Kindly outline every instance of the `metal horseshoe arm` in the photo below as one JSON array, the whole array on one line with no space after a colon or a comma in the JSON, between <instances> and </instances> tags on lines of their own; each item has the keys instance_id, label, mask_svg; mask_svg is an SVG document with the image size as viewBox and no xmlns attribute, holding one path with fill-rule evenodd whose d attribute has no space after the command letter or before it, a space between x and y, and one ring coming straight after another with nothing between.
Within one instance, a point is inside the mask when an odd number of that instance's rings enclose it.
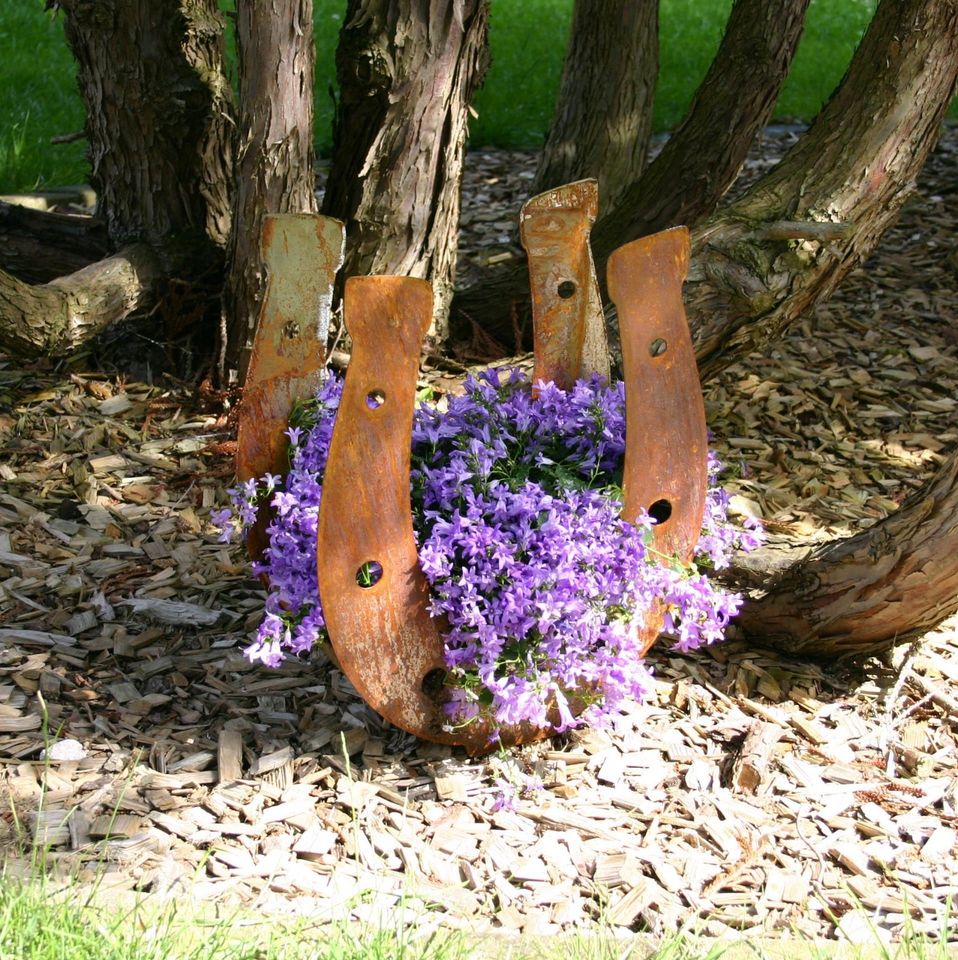
<instances>
[{"instance_id":1,"label":"metal horseshoe arm","mask_svg":"<svg viewBox=\"0 0 958 960\"><path fill-rule=\"evenodd\" d=\"M457 743L457 739L444 731L438 699L444 671L443 644L437 624L428 614L429 588L419 566L410 503L411 432L422 340L432 320L432 285L421 279L374 276L346 280L343 314L353 347L324 476L318 530L318 587L331 644L343 671L368 703L393 724L426 739Z\"/></svg>"},{"instance_id":2,"label":"metal horseshoe arm","mask_svg":"<svg viewBox=\"0 0 958 960\"><path fill-rule=\"evenodd\" d=\"M610 375L609 352L602 308L589 241L591 227L597 216L598 190L596 180L583 180L539 194L525 203L520 213L520 235L528 256L533 317L534 357L533 381L551 381L566 390L578 379L596 372L607 381Z\"/></svg>"},{"instance_id":3,"label":"metal horseshoe arm","mask_svg":"<svg viewBox=\"0 0 958 960\"><path fill-rule=\"evenodd\" d=\"M652 545L665 559L675 557L685 564L690 561L702 529L707 483L707 428L698 371L682 299L682 286L689 264L689 233L680 226L627 244L613 253L608 262L608 287L618 312L626 397L626 440L623 518L633 521L645 510L655 521ZM642 655L655 643L662 626L664 609L657 603L649 612L640 645Z\"/></svg>"},{"instance_id":4,"label":"metal horseshoe arm","mask_svg":"<svg viewBox=\"0 0 958 960\"><path fill-rule=\"evenodd\" d=\"M655 518L654 545L662 553L688 563L701 532L707 484L707 431L698 371L682 299L682 285L687 274L689 259L689 230L677 227L635 241L617 249L608 260L608 288L618 312L626 395L626 449L624 469L624 518L634 520L643 509Z\"/></svg>"},{"instance_id":5,"label":"metal horseshoe arm","mask_svg":"<svg viewBox=\"0 0 958 960\"><path fill-rule=\"evenodd\" d=\"M295 403L313 396L322 382L334 279L343 261L344 225L336 219L308 214L269 215L264 226L261 247L268 275L268 284L253 345L243 396L238 412L236 474L240 481L263 476L266 472L282 475L288 470L286 428ZM269 511L263 506L246 538L249 555L258 560L268 544Z\"/></svg>"}]
</instances>

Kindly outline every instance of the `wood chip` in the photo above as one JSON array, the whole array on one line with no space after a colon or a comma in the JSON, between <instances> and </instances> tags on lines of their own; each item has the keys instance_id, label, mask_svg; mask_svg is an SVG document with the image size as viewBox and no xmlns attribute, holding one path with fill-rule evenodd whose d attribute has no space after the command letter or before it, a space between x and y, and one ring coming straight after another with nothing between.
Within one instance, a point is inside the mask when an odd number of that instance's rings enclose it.
<instances>
[{"instance_id":1,"label":"wood chip","mask_svg":"<svg viewBox=\"0 0 958 960\"><path fill-rule=\"evenodd\" d=\"M138 833L142 824L141 818L124 814L108 815L97 816L90 824L88 830L90 836L97 838L113 837L128 838Z\"/></svg>"},{"instance_id":2,"label":"wood chip","mask_svg":"<svg viewBox=\"0 0 958 960\"><path fill-rule=\"evenodd\" d=\"M122 604L131 607L134 614L147 616L160 622L177 626L210 626L218 621L222 615L220 611L212 610L193 603L161 599L141 597L121 601Z\"/></svg>"},{"instance_id":3,"label":"wood chip","mask_svg":"<svg viewBox=\"0 0 958 960\"><path fill-rule=\"evenodd\" d=\"M462 777L456 776L451 776L447 777L437 777L435 781L435 786L437 794L440 799L463 802L468 799L468 794L467 783Z\"/></svg>"},{"instance_id":4,"label":"wood chip","mask_svg":"<svg viewBox=\"0 0 958 960\"><path fill-rule=\"evenodd\" d=\"M783 734L782 727L755 720L749 728L738 756L733 764L731 777L733 788L739 791L754 794L768 776L773 751Z\"/></svg>"},{"instance_id":5,"label":"wood chip","mask_svg":"<svg viewBox=\"0 0 958 960\"><path fill-rule=\"evenodd\" d=\"M287 746L255 759L250 766L249 772L252 777L259 777L290 763L294 757L294 753L291 747Z\"/></svg>"},{"instance_id":6,"label":"wood chip","mask_svg":"<svg viewBox=\"0 0 958 960\"><path fill-rule=\"evenodd\" d=\"M937 826L922 846L920 855L922 859L933 863L946 860L950 857L958 841L958 833L955 829L943 826Z\"/></svg>"},{"instance_id":7,"label":"wood chip","mask_svg":"<svg viewBox=\"0 0 958 960\"><path fill-rule=\"evenodd\" d=\"M241 778L243 773L243 740L242 735L238 730L231 728L223 728L219 734L217 753L217 762L218 778L222 782Z\"/></svg>"}]
</instances>

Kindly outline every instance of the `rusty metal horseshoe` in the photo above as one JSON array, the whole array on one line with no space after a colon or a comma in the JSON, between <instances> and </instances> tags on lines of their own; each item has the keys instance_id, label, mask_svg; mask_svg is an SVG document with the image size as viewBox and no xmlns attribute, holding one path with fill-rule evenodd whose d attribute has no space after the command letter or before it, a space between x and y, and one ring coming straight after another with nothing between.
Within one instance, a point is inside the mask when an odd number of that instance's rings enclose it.
<instances>
[{"instance_id":1,"label":"rusty metal horseshoe","mask_svg":"<svg viewBox=\"0 0 958 960\"><path fill-rule=\"evenodd\" d=\"M395 725L426 740L465 746L473 754L490 749L488 725L481 722L450 730L442 713L443 625L428 614L429 586L420 568L413 530L409 479L412 425L421 346L432 317L432 285L419 279L380 276L348 279L343 306L353 350L333 433L321 499L318 535L318 586L332 648L344 672L370 706ZM618 308L626 389L626 443L623 517L633 519L644 509L656 519L653 546L663 554L689 560L700 532L705 500L707 463L704 407L680 290L688 267L688 231L679 227L623 246L609 258L609 292ZM263 235L272 278L251 363L249 386L241 408L237 473L240 479L282 469L286 446L283 434L294 399L310 395L321 379L323 359L311 328L341 258L342 226L323 217L274 218ZM520 231L529 254L535 325L535 377L565 386L594 371L608 377L608 354L588 236L596 211L595 183L587 180L534 198L524 206ZM505 728L500 742L510 745L549 736L551 728ZM651 610L642 637L643 653L655 640L662 623L662 609ZM265 544L265 521L258 529L258 550ZM299 272L310 277L298 289L295 278Z\"/></svg>"}]
</instances>

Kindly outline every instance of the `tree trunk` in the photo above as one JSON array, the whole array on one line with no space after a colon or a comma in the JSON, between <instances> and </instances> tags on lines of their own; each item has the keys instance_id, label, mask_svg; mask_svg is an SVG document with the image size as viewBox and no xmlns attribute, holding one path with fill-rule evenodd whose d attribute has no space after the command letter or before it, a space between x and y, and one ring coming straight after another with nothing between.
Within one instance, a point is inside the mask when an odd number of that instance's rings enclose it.
<instances>
[{"instance_id":1,"label":"tree trunk","mask_svg":"<svg viewBox=\"0 0 958 960\"><path fill-rule=\"evenodd\" d=\"M600 208L608 211L596 224L592 232L599 282L604 291L605 258L617 247L636 238L678 224L695 224L712 212L736 178L754 138L768 120L797 48L809 0L782 0L776 4L762 0L735 0L720 47L684 118L663 149L638 180L630 184L615 207L610 209L600 193ZM521 326L527 326L529 315L528 280L524 264L504 267L486 281L457 295L453 308L453 338L471 341L473 325L512 350L517 317Z\"/></svg>"},{"instance_id":2,"label":"tree trunk","mask_svg":"<svg viewBox=\"0 0 958 960\"><path fill-rule=\"evenodd\" d=\"M86 107L91 181L97 193L97 213L105 222L114 248L136 241L151 244L167 269L202 273L201 266L221 268L223 247L230 228L228 191L230 172L231 93L223 69L223 21L213 0L58 0L65 15L65 35L78 66L78 83Z\"/></svg>"},{"instance_id":3,"label":"tree trunk","mask_svg":"<svg viewBox=\"0 0 958 960\"><path fill-rule=\"evenodd\" d=\"M686 288L686 300L703 380L778 336L794 319L831 294L847 273L864 259L896 217L937 138L958 78L958 9L953 0L882 0L839 88L798 143L780 163L745 194L693 232L693 262Z\"/></svg>"},{"instance_id":4,"label":"tree trunk","mask_svg":"<svg viewBox=\"0 0 958 960\"><path fill-rule=\"evenodd\" d=\"M316 211L313 137L313 91L315 54L312 0L274 0L270 5L254 0L238 0L236 28L240 99L238 144L228 279L224 297L224 316L219 374L226 383L243 381L248 366L255 326L266 285L260 245L264 220L269 213L311 213Z\"/></svg>"},{"instance_id":5,"label":"tree trunk","mask_svg":"<svg viewBox=\"0 0 958 960\"><path fill-rule=\"evenodd\" d=\"M600 202L607 210L616 207L625 188L637 181L645 166L658 68L658 0L575 0L570 35L555 112L533 184L534 194L581 179L592 178L598 180Z\"/></svg>"},{"instance_id":6,"label":"tree trunk","mask_svg":"<svg viewBox=\"0 0 958 960\"><path fill-rule=\"evenodd\" d=\"M872 655L922 634L958 608L958 455L956 451L924 488L910 497L899 510L856 536L822 545L771 582L764 597L746 604L738 621L751 638L794 654L834 657Z\"/></svg>"},{"instance_id":7,"label":"tree trunk","mask_svg":"<svg viewBox=\"0 0 958 960\"><path fill-rule=\"evenodd\" d=\"M435 334L444 335L456 264L461 179L469 103L486 70L487 0L350 0L339 41L337 64L341 100L337 111L331 169L323 211L346 222L347 249L343 275L394 274L433 281Z\"/></svg>"},{"instance_id":8,"label":"tree trunk","mask_svg":"<svg viewBox=\"0 0 958 960\"><path fill-rule=\"evenodd\" d=\"M216 293L222 270L222 244L229 229L228 207L230 92L223 71L223 26L215 0L62 0L56 5L64 11L66 37L78 64L78 81L87 111L86 134L90 149L91 179L97 194L98 221L80 224L56 215L32 216L6 211L5 224L13 222L24 234L7 246L2 266L15 268L39 243L50 239L55 249L42 255L47 264L17 271L33 279L48 279L51 264L74 272L34 288L7 274L0 274L0 341L10 350L54 354L74 349L91 336L158 299L165 279L177 274ZM104 253L104 224L107 248L120 252L84 267L82 263Z\"/></svg>"}]
</instances>

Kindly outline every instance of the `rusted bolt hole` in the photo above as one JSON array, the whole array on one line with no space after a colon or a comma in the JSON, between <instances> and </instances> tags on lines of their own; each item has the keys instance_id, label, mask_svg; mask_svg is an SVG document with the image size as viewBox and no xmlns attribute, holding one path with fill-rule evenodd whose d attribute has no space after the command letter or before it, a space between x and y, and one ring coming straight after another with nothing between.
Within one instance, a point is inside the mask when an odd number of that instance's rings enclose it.
<instances>
[{"instance_id":1,"label":"rusted bolt hole","mask_svg":"<svg viewBox=\"0 0 958 960\"><path fill-rule=\"evenodd\" d=\"M441 668L434 668L426 673L423 677L421 684L422 691L426 696L434 699L438 697L445 683L446 671Z\"/></svg>"},{"instance_id":2,"label":"rusted bolt hole","mask_svg":"<svg viewBox=\"0 0 958 960\"><path fill-rule=\"evenodd\" d=\"M564 280L559 283L557 287L557 293L560 298L567 299L571 298L576 292L577 288L575 282L568 280Z\"/></svg>"},{"instance_id":3,"label":"rusted bolt hole","mask_svg":"<svg viewBox=\"0 0 958 960\"><path fill-rule=\"evenodd\" d=\"M386 397L384 392L379 389L374 389L367 394L366 399L366 404L369 409L377 409L382 406L385 402Z\"/></svg>"},{"instance_id":4,"label":"rusted bolt hole","mask_svg":"<svg viewBox=\"0 0 958 960\"><path fill-rule=\"evenodd\" d=\"M373 560L363 563L356 572L356 581L359 586L363 588L369 588L378 583L382 576L383 572L383 567L378 561Z\"/></svg>"},{"instance_id":5,"label":"rusted bolt hole","mask_svg":"<svg viewBox=\"0 0 958 960\"><path fill-rule=\"evenodd\" d=\"M671 517L672 511L672 504L667 499L659 499L648 508L648 512L653 521L657 525L664 524Z\"/></svg>"},{"instance_id":6,"label":"rusted bolt hole","mask_svg":"<svg viewBox=\"0 0 958 960\"><path fill-rule=\"evenodd\" d=\"M653 358L661 356L666 353L668 346L667 341L661 338L656 338L649 344L649 353Z\"/></svg>"}]
</instances>

